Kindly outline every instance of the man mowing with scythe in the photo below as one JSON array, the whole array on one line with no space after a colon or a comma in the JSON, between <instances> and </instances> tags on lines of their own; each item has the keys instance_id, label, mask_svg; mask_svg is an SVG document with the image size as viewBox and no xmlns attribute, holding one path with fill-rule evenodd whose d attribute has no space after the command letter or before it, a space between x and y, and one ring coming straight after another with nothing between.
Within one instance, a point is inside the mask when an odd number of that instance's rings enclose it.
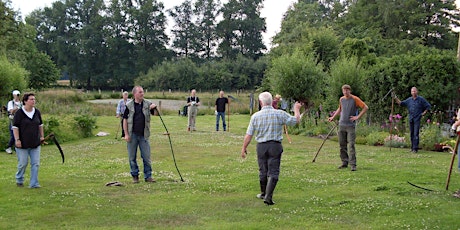
<instances>
[{"instance_id":1,"label":"man mowing with scythe","mask_svg":"<svg viewBox=\"0 0 460 230\"><path fill-rule=\"evenodd\" d=\"M259 168L259 177L261 193L257 195L257 198L263 199L265 204L270 205L274 205L275 203L272 199L273 193L277 184L280 170L280 166L281 156L283 152L283 148L281 142L283 138L283 129L284 125L290 125L292 126L300 122L300 108L302 104L298 102L295 103L294 108L294 116L289 115L287 112L281 110L277 110L272 107L272 95L268 92L264 92L259 95L259 100L262 106L261 110L252 115L244 140L243 146L241 152L241 158L246 158L247 152L247 148L251 141L253 134L257 133L255 138L258 143L256 149Z\"/></svg>"}]
</instances>

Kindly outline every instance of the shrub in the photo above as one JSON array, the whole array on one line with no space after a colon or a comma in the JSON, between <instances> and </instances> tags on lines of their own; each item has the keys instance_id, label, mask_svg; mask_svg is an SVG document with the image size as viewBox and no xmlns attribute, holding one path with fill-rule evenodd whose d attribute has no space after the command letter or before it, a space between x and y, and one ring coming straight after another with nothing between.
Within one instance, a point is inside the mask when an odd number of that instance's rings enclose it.
<instances>
[{"instance_id":1,"label":"shrub","mask_svg":"<svg viewBox=\"0 0 460 230\"><path fill-rule=\"evenodd\" d=\"M2 150L6 148L9 140L10 139L9 124L9 120L7 116L6 116L0 119L0 130L1 128L2 132L0 132L0 149Z\"/></svg>"},{"instance_id":2,"label":"shrub","mask_svg":"<svg viewBox=\"0 0 460 230\"><path fill-rule=\"evenodd\" d=\"M384 145L388 147L403 148L405 148L409 146L409 145L407 142L405 137L401 137L395 134L393 134L388 136L387 136L384 141Z\"/></svg>"},{"instance_id":3,"label":"shrub","mask_svg":"<svg viewBox=\"0 0 460 230\"><path fill-rule=\"evenodd\" d=\"M384 145L385 141L385 139L388 135L388 133L386 132L372 132L366 137L366 141L367 145Z\"/></svg>"},{"instance_id":4,"label":"shrub","mask_svg":"<svg viewBox=\"0 0 460 230\"><path fill-rule=\"evenodd\" d=\"M92 133L93 129L97 128L96 123L96 118L92 117L91 117L88 115L79 115L81 116L74 117L75 122L76 120L76 124L75 124L77 129L84 138L87 137L89 137L93 135Z\"/></svg>"}]
</instances>

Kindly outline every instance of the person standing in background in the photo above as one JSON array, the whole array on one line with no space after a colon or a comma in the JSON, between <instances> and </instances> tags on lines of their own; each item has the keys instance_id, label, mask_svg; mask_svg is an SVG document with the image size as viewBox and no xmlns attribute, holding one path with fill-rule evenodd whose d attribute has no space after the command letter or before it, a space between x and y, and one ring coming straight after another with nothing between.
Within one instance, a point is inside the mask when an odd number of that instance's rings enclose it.
<instances>
[{"instance_id":1,"label":"person standing in background","mask_svg":"<svg viewBox=\"0 0 460 230\"><path fill-rule=\"evenodd\" d=\"M196 118L198 111L198 106L200 105L200 101L198 97L196 95L196 90L192 88L190 96L187 98L188 114L188 126L187 131L196 131Z\"/></svg>"},{"instance_id":2,"label":"person standing in background","mask_svg":"<svg viewBox=\"0 0 460 230\"><path fill-rule=\"evenodd\" d=\"M221 117L222 119L223 127L223 131L226 131L226 123L225 118L226 104L230 103L229 102L227 97L224 97L224 91L220 91L219 94L219 98L216 99L215 106L216 124L216 131L219 131L219 121Z\"/></svg>"},{"instance_id":3,"label":"person standing in background","mask_svg":"<svg viewBox=\"0 0 460 230\"><path fill-rule=\"evenodd\" d=\"M12 148L15 143L15 141L12 126L13 119L16 112L22 107L22 103L20 99L20 91L16 90L15 89L12 93L13 97L13 100L9 101L7 105L7 108L9 120L9 127L10 139L8 143L7 147L5 150L7 153L12 154Z\"/></svg>"},{"instance_id":4,"label":"person standing in background","mask_svg":"<svg viewBox=\"0 0 460 230\"><path fill-rule=\"evenodd\" d=\"M431 106L426 99L418 95L418 91L416 87L411 87L411 95L412 96L402 101L394 94L392 94L397 104L404 106L408 109L409 115L410 136L411 138L411 153L418 153L419 139L420 123L421 119L431 108Z\"/></svg>"},{"instance_id":5,"label":"person standing in background","mask_svg":"<svg viewBox=\"0 0 460 230\"><path fill-rule=\"evenodd\" d=\"M125 134L124 133L123 125L123 121L122 117L126 108L126 104L131 100L128 99L129 93L126 91L124 91L122 95L123 99L119 100L118 104L117 105L116 113L116 117L120 119L120 124L122 131L121 137L123 138Z\"/></svg>"}]
</instances>

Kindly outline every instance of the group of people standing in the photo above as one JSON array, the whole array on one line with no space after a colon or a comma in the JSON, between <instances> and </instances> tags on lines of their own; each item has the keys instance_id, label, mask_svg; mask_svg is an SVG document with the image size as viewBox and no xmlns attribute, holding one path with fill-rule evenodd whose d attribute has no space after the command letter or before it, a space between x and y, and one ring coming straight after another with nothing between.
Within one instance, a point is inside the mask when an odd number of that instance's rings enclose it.
<instances>
[{"instance_id":1,"label":"group of people standing","mask_svg":"<svg viewBox=\"0 0 460 230\"><path fill-rule=\"evenodd\" d=\"M248 153L247 148L254 135L257 142L256 150L259 173L260 194L255 195L267 205L274 205L273 194L279 179L281 158L283 151L282 143L284 125L292 126L300 122L300 108L304 105L300 102L295 102L293 109L294 115L278 109L274 105L278 98L274 99L269 92L264 92L259 95L260 110L251 116L243 142L241 157L245 159ZM17 186L23 187L25 171L30 157L31 165L30 188L39 188L38 173L40 162L40 147L44 140L43 122L40 111L35 108L36 99L34 93L26 93L20 101L20 91L14 90L13 99L8 104L12 142L5 151L11 153L14 144L18 160L17 172L15 177ZM128 99L128 92L123 92L123 97L117 105L116 115L121 121L122 137L127 143L128 159L133 183L139 183L140 170L137 161L137 150L139 149L143 164L143 178L145 182L157 182L152 176L151 153L149 140L150 134L150 120L157 106L149 100L144 99L144 89L140 86L135 86L132 91L133 99ZM343 96L339 100L339 107L328 120L332 123L336 117L340 116L338 124L339 130L338 132L341 164L338 169L343 169L351 165L351 171L357 171L355 143L356 135L355 129L357 120L361 118L368 110L368 106L358 97L351 93L351 86L343 84L342 89ZM419 141L420 119L432 106L422 97L418 95L417 88L412 87L410 97L400 102L396 95L392 95L398 105L408 107L411 138L411 152L417 152ZM223 130L227 130L225 119L226 106L229 102L228 98L224 97L224 91L220 91L215 103L216 131L219 131L219 122L222 118ZM187 130L191 131L196 130L195 121L200 100L196 95L196 90L191 90L191 94L187 99L189 114Z\"/></svg>"}]
</instances>

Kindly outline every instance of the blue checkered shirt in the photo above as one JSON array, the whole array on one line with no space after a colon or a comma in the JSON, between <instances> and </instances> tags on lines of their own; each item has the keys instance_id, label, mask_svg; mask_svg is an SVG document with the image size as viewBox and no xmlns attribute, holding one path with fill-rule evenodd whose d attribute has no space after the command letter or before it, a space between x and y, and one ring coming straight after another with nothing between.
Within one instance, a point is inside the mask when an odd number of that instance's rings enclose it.
<instances>
[{"instance_id":1,"label":"blue checkered shirt","mask_svg":"<svg viewBox=\"0 0 460 230\"><path fill-rule=\"evenodd\" d=\"M270 106L264 106L261 110L252 115L249 125L245 134L253 136L256 131L257 133L254 139L259 143L270 141L277 141L281 142L283 138L283 129L284 125L288 125L292 126L296 124L297 120L295 116L291 116L286 112L281 110L277 110Z\"/></svg>"}]
</instances>

